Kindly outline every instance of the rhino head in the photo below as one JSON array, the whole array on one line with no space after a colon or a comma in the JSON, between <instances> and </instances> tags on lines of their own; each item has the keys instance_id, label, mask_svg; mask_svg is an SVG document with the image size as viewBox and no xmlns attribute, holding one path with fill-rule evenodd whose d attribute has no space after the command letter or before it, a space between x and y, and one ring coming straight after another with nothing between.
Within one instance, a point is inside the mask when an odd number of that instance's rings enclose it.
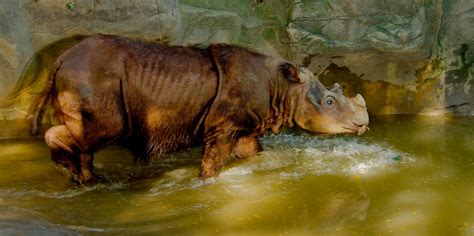
<instances>
[{"instance_id":1,"label":"rhino head","mask_svg":"<svg viewBox=\"0 0 474 236\"><path fill-rule=\"evenodd\" d=\"M297 68L299 80L303 85L297 100L294 118L295 123L301 128L311 133L335 134L346 133L356 133L359 135L363 134L368 128L369 119L365 102L363 97L359 94L351 98L343 96L342 88L337 83L329 90L314 76L312 72L305 68Z\"/></svg>"}]
</instances>

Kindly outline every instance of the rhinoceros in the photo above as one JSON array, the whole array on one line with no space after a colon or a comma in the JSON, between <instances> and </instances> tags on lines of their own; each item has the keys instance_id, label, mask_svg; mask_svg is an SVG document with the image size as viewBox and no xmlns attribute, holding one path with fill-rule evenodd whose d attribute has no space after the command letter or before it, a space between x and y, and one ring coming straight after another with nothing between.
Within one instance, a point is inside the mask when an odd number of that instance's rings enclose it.
<instances>
[{"instance_id":1,"label":"rhinoceros","mask_svg":"<svg viewBox=\"0 0 474 236\"><path fill-rule=\"evenodd\" d=\"M296 126L310 133L323 133L327 134L350 133L363 134L367 129L369 120L365 102L361 95L350 98L344 96L341 88L337 84L329 91L308 69L297 67L281 59L276 59L244 48L223 44L212 45L205 49L190 47L173 46L144 42L118 36L100 35L86 38L59 56L50 72L46 86L33 105L32 133L37 134L47 102L51 101L58 123L45 132L44 138L51 152L52 160L58 165L66 168L75 179L81 183L95 182L96 176L93 169L93 154L111 143L119 144L129 149L138 159L174 152L202 144L203 148L200 175L205 178L216 176L230 156L235 155L242 159L262 151L258 138L268 130L278 133L283 126L291 127Z\"/></svg>"}]
</instances>

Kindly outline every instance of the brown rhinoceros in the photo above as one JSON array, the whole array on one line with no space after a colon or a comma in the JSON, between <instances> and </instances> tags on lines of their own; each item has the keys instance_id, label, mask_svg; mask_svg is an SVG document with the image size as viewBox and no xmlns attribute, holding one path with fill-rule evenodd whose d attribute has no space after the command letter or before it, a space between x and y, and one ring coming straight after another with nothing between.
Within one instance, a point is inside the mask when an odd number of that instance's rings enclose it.
<instances>
[{"instance_id":1,"label":"brown rhinoceros","mask_svg":"<svg viewBox=\"0 0 474 236\"><path fill-rule=\"evenodd\" d=\"M138 41L116 36L99 35L85 39L59 56L50 73L46 87L32 108L34 112L32 133L37 133L46 104L50 98L59 124L48 129L44 136L54 162L68 169L76 180L82 183L92 182L95 178L93 171L93 154L108 144L115 143L127 146L137 158L173 152L204 143L200 175L204 177L216 176L228 158L233 154L243 159L262 150L258 137L269 129L276 133L284 126L297 126L311 133L364 133L369 121L364 100L361 95L351 98L344 97L338 85L328 91L309 71L249 50L229 45L212 45L206 49L162 45Z\"/></svg>"}]
</instances>

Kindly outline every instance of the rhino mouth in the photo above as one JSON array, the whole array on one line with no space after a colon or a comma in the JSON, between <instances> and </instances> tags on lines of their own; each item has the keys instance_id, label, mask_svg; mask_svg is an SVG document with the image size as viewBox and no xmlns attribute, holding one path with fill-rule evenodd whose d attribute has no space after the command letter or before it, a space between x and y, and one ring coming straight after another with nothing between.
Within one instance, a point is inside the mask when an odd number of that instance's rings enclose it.
<instances>
[{"instance_id":1,"label":"rhino mouth","mask_svg":"<svg viewBox=\"0 0 474 236\"><path fill-rule=\"evenodd\" d=\"M349 131L346 133L358 133L356 134L361 135L365 133L365 132L370 130L368 126L368 124L358 124L353 122L351 126L350 127L346 126L341 126L343 129Z\"/></svg>"},{"instance_id":2,"label":"rhino mouth","mask_svg":"<svg viewBox=\"0 0 474 236\"><path fill-rule=\"evenodd\" d=\"M318 135L329 136L341 134L354 134L361 135L370 130L368 126L369 125L355 125L355 124L350 126L344 125L342 125L336 126L336 129L331 131L315 131L307 129L302 128L302 130L309 134L314 135Z\"/></svg>"}]
</instances>

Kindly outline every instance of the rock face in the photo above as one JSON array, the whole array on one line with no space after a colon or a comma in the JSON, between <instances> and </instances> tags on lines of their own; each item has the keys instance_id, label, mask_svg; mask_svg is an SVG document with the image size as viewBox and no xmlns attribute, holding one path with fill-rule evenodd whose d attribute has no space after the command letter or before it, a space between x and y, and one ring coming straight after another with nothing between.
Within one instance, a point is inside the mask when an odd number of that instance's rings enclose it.
<instances>
[{"instance_id":1,"label":"rock face","mask_svg":"<svg viewBox=\"0 0 474 236\"><path fill-rule=\"evenodd\" d=\"M25 118L32 100L44 83L50 66L58 55L85 36L101 33L121 35L175 45L189 45L204 47L212 43L227 43L248 47L273 56L283 57L296 64L308 66L327 85L334 82L340 83L348 94L360 93L365 97L370 115L423 113L435 114L474 115L474 40L474 3L469 1L429 0L349 1L337 0L245 0L239 1L207 0L133 0L127 1L93 0L5 0L0 3L0 138L27 136ZM50 122L47 115L44 122Z\"/></svg>"}]
</instances>

